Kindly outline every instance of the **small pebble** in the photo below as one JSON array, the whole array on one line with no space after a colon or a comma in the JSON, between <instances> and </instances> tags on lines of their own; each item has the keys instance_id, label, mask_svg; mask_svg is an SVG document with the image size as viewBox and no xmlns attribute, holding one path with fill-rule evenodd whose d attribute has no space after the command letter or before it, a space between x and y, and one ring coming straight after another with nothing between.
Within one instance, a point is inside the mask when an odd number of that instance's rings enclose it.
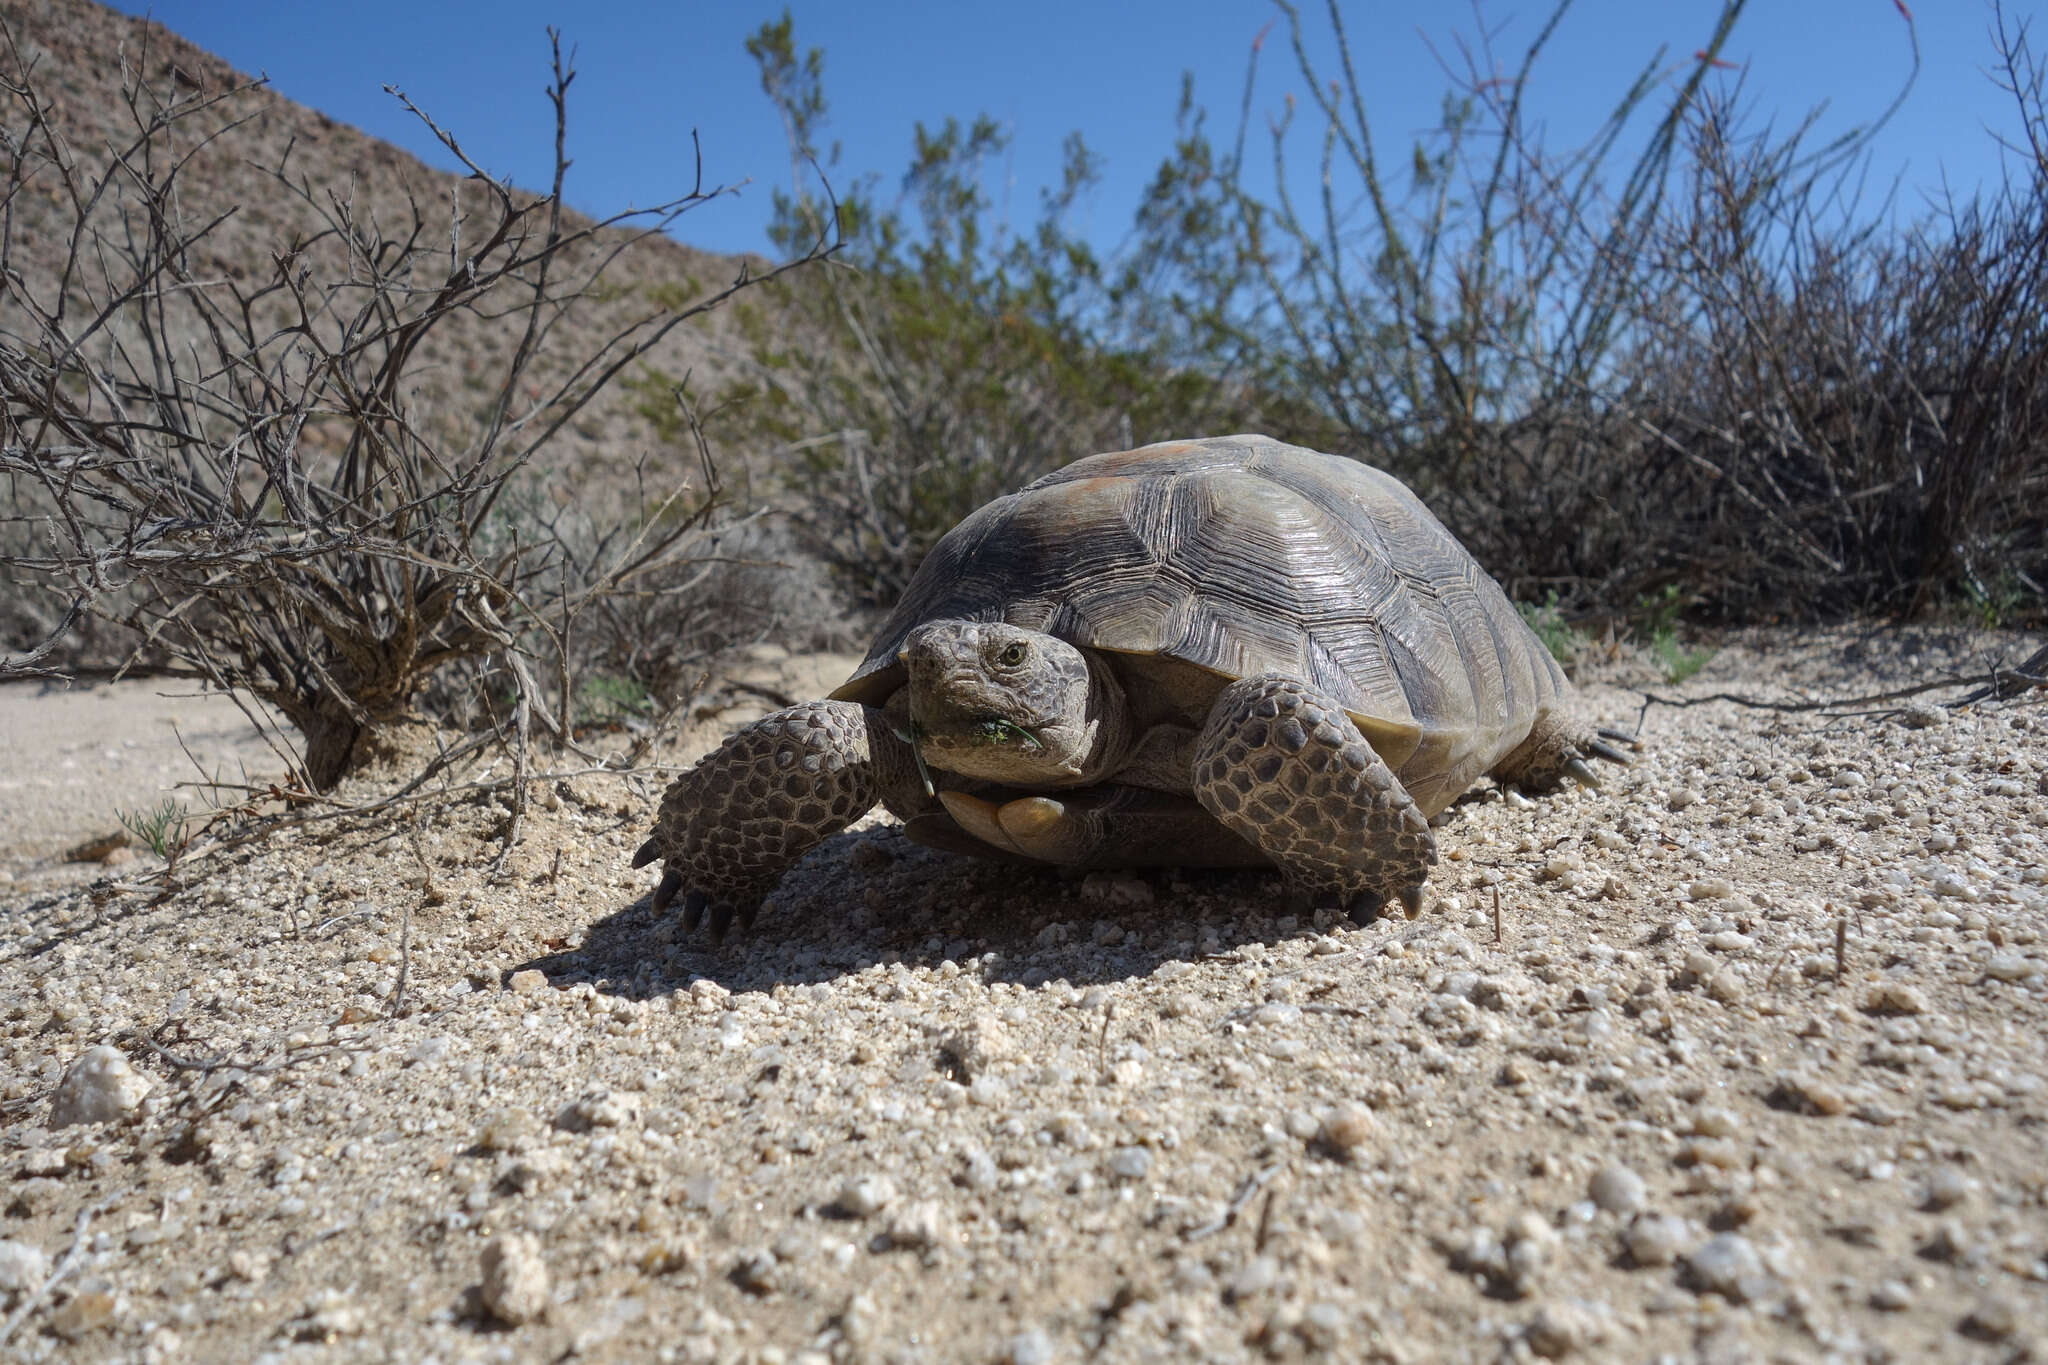
<instances>
[{"instance_id":1,"label":"small pebble","mask_svg":"<svg viewBox=\"0 0 2048 1365\"><path fill-rule=\"evenodd\" d=\"M1604 1341L1605 1333L1601 1320L1589 1307L1576 1303L1552 1303L1544 1306L1526 1328L1526 1341L1536 1354L1547 1359L1561 1359Z\"/></svg>"},{"instance_id":2,"label":"small pebble","mask_svg":"<svg viewBox=\"0 0 2048 1365\"><path fill-rule=\"evenodd\" d=\"M149 1078L135 1071L125 1056L111 1045L101 1044L83 1053L69 1066L53 1097L49 1123L52 1128L114 1121L125 1117L136 1110L153 1085Z\"/></svg>"},{"instance_id":3,"label":"small pebble","mask_svg":"<svg viewBox=\"0 0 2048 1365\"><path fill-rule=\"evenodd\" d=\"M544 973L537 969L528 968L512 973L507 983L508 987L514 994L523 995L533 994L546 989L547 979Z\"/></svg>"},{"instance_id":4,"label":"small pebble","mask_svg":"<svg viewBox=\"0 0 2048 1365\"><path fill-rule=\"evenodd\" d=\"M365 1309L356 1302L348 1291L329 1286L318 1292L306 1302L299 1315L289 1325L289 1330L296 1339L309 1342L332 1342L339 1338L358 1335L369 1326Z\"/></svg>"},{"instance_id":5,"label":"small pebble","mask_svg":"<svg viewBox=\"0 0 2048 1365\"><path fill-rule=\"evenodd\" d=\"M1675 812L1684 810L1700 800L1699 794L1689 789L1680 788L1671 792L1668 798L1667 804L1669 809Z\"/></svg>"},{"instance_id":6,"label":"small pebble","mask_svg":"<svg viewBox=\"0 0 2048 1365\"><path fill-rule=\"evenodd\" d=\"M1153 1163L1152 1154L1144 1147L1132 1146L1118 1148L1111 1155L1108 1162L1111 1173L1120 1179L1134 1181L1144 1180L1149 1174Z\"/></svg>"},{"instance_id":7,"label":"small pebble","mask_svg":"<svg viewBox=\"0 0 2048 1365\"><path fill-rule=\"evenodd\" d=\"M897 1195L895 1184L886 1175L863 1175L848 1179L840 1187L834 1201L838 1208L849 1215L858 1218L869 1217L889 1204Z\"/></svg>"},{"instance_id":8,"label":"small pebble","mask_svg":"<svg viewBox=\"0 0 2048 1365\"><path fill-rule=\"evenodd\" d=\"M1863 1007L1868 1013L1890 1015L1921 1015L1928 1012L1929 1006L1925 996L1918 988L1904 982L1884 980L1872 984L1865 994Z\"/></svg>"},{"instance_id":9,"label":"small pebble","mask_svg":"<svg viewBox=\"0 0 2048 1365\"><path fill-rule=\"evenodd\" d=\"M484 1248L481 1257L481 1300L488 1311L505 1324L516 1326L536 1320L547 1311L549 1300L549 1276L535 1237L525 1233L504 1233L493 1238Z\"/></svg>"},{"instance_id":10,"label":"small pebble","mask_svg":"<svg viewBox=\"0 0 2048 1365\"><path fill-rule=\"evenodd\" d=\"M1051 1365L1055 1358L1054 1343L1043 1330L1034 1328L1014 1336L1005 1344L1001 1358L1008 1365Z\"/></svg>"},{"instance_id":11,"label":"small pebble","mask_svg":"<svg viewBox=\"0 0 2048 1365\"><path fill-rule=\"evenodd\" d=\"M1705 991L1710 998L1721 1004L1733 1004L1744 998L1747 993L1747 986L1741 975L1732 969L1724 967L1716 971L1706 980Z\"/></svg>"},{"instance_id":12,"label":"small pebble","mask_svg":"<svg viewBox=\"0 0 2048 1365\"><path fill-rule=\"evenodd\" d=\"M1348 1157L1371 1142L1377 1132L1378 1123L1371 1110L1362 1105L1341 1105L1322 1118L1317 1134L1321 1142L1334 1151Z\"/></svg>"},{"instance_id":13,"label":"small pebble","mask_svg":"<svg viewBox=\"0 0 2048 1365\"><path fill-rule=\"evenodd\" d=\"M1729 1110L1716 1107L1704 1107L1695 1111L1691 1120L1690 1131L1695 1135L1712 1138L1730 1138L1742 1131L1743 1125L1738 1117Z\"/></svg>"},{"instance_id":14,"label":"small pebble","mask_svg":"<svg viewBox=\"0 0 2048 1365\"><path fill-rule=\"evenodd\" d=\"M1978 1301L1962 1321L1959 1328L1964 1334L1988 1341L2001 1341L2013 1335L2018 1326L2018 1312L2012 1301L2001 1296L1991 1296Z\"/></svg>"},{"instance_id":15,"label":"small pebble","mask_svg":"<svg viewBox=\"0 0 2048 1365\"><path fill-rule=\"evenodd\" d=\"M1276 1283L1279 1273L1278 1263L1271 1256L1255 1256L1242 1267L1230 1280L1227 1287L1228 1296L1234 1300L1245 1299L1271 1288Z\"/></svg>"},{"instance_id":16,"label":"small pebble","mask_svg":"<svg viewBox=\"0 0 2048 1365\"><path fill-rule=\"evenodd\" d=\"M10 1295L27 1293L40 1287L48 1275L50 1259L40 1248L21 1240L0 1239L0 1302Z\"/></svg>"},{"instance_id":17,"label":"small pebble","mask_svg":"<svg viewBox=\"0 0 2048 1365\"><path fill-rule=\"evenodd\" d=\"M920 1249L938 1246L946 1240L947 1226L942 1208L936 1200L921 1200L905 1205L891 1215L886 1231L890 1244L897 1247Z\"/></svg>"},{"instance_id":18,"label":"small pebble","mask_svg":"<svg viewBox=\"0 0 2048 1365\"><path fill-rule=\"evenodd\" d=\"M1645 1183L1640 1175L1626 1165L1613 1164L1604 1167L1593 1176L1589 1184L1588 1195L1599 1208L1617 1214L1633 1214L1645 1206L1647 1195Z\"/></svg>"},{"instance_id":19,"label":"small pebble","mask_svg":"<svg viewBox=\"0 0 2048 1365\"><path fill-rule=\"evenodd\" d=\"M1724 899L1734 896L1734 887L1728 880L1720 878L1696 880L1688 887L1689 899L1696 901Z\"/></svg>"},{"instance_id":20,"label":"small pebble","mask_svg":"<svg viewBox=\"0 0 2048 1365\"><path fill-rule=\"evenodd\" d=\"M1913 1304L1913 1296L1911 1288L1906 1282L1895 1279L1881 1281L1870 1293L1869 1300L1871 1306L1882 1311L1893 1312L1904 1311Z\"/></svg>"},{"instance_id":21,"label":"small pebble","mask_svg":"<svg viewBox=\"0 0 2048 1365\"><path fill-rule=\"evenodd\" d=\"M2044 971L2043 965L2014 952L1995 953L1985 964L1984 971L1987 977L1996 981L2010 983L2023 981Z\"/></svg>"},{"instance_id":22,"label":"small pebble","mask_svg":"<svg viewBox=\"0 0 2048 1365\"><path fill-rule=\"evenodd\" d=\"M1768 1281L1761 1258L1747 1238L1731 1233L1722 1233L1713 1237L1684 1257L1683 1264L1688 1282L1698 1292L1714 1292L1734 1303L1746 1303L1768 1291Z\"/></svg>"},{"instance_id":23,"label":"small pebble","mask_svg":"<svg viewBox=\"0 0 2048 1365\"><path fill-rule=\"evenodd\" d=\"M1822 1077L1807 1072L1791 1072L1779 1074L1769 1098L1776 1107L1813 1116L1837 1116L1847 1111L1850 1101L1841 1087Z\"/></svg>"},{"instance_id":24,"label":"small pebble","mask_svg":"<svg viewBox=\"0 0 2048 1365\"><path fill-rule=\"evenodd\" d=\"M1936 1169L1929 1177L1926 1190L1925 1206L1932 1210L1947 1210L1965 1202L1971 1194L1971 1181L1959 1170L1945 1166Z\"/></svg>"},{"instance_id":25,"label":"small pebble","mask_svg":"<svg viewBox=\"0 0 2048 1365\"><path fill-rule=\"evenodd\" d=\"M1636 1265L1648 1267L1671 1265L1676 1259L1689 1234L1684 1219L1668 1214L1640 1213L1630 1223L1622 1237L1623 1246Z\"/></svg>"},{"instance_id":26,"label":"small pebble","mask_svg":"<svg viewBox=\"0 0 2048 1365\"><path fill-rule=\"evenodd\" d=\"M74 1343L113 1322L117 1303L115 1296L102 1290L86 1290L74 1294L54 1311L47 1320L50 1330L62 1339Z\"/></svg>"}]
</instances>

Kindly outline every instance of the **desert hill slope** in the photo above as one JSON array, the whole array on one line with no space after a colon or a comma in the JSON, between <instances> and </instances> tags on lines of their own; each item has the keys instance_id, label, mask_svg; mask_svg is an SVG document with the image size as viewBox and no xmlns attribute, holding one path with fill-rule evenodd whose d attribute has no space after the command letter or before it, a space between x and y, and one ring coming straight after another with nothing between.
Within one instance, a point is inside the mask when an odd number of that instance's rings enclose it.
<instances>
[{"instance_id":1,"label":"desert hill slope","mask_svg":"<svg viewBox=\"0 0 2048 1365\"><path fill-rule=\"evenodd\" d=\"M186 264L193 278L257 282L272 273L274 255L320 229L311 205L282 191L277 172L321 202L351 200L355 218L393 234L411 219L414 204L431 231L447 235L451 200L475 209L481 193L467 178L429 167L408 153L261 86L250 90L251 78L152 21L121 15L89 0L25 0L4 9L19 57L46 103L48 121L86 163L136 140L137 126L125 81L166 102L229 96L180 122L172 144L185 158L176 210L199 218L227 212ZM643 241L606 268L605 288L584 299L563 324L557 348L567 356L647 310L652 294L697 297L764 263L697 250L665 235ZM463 411L465 378L486 370L518 339L518 330L463 316L431 335L419 404L425 410ZM64 267L72 208L50 177L33 179L12 203L13 263L37 297L49 298ZM563 438L564 466L589 460L628 467L644 452L664 455L633 391L615 386ZM707 385L722 372L723 317L713 312L700 325L678 328L646 360L667 375L693 372ZM599 233L585 260L628 239L624 229ZM17 98L8 105L8 126L26 131L25 104ZM675 452L674 473L688 472L683 452ZM571 211L567 226L582 227L588 219Z\"/></svg>"}]
</instances>

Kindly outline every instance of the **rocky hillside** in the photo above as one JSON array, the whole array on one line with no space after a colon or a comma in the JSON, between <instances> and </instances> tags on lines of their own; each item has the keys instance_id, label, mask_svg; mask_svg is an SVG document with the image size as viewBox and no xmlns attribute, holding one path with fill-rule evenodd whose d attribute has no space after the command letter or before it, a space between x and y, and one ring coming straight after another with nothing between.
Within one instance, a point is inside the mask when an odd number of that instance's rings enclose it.
<instances>
[{"instance_id":1,"label":"rocky hillside","mask_svg":"<svg viewBox=\"0 0 2048 1365\"><path fill-rule=\"evenodd\" d=\"M391 238L406 236L416 218L427 241L448 236L452 203L473 215L486 207L483 189L471 180L430 168L405 152L285 98L152 21L124 16L85 0L21 0L2 9L13 50L0 49L0 64L12 77L24 71L75 165L88 169L106 163L110 149L130 149L151 102L219 100L182 119L152 155L184 157L173 211L192 224L221 216L185 264L195 281L226 280L254 289L275 277L277 257L321 231L317 206L346 204L353 219ZM603 285L563 316L552 343L557 367L587 354L601 341L663 301L700 297L765 264L694 250L666 236L641 240L606 267ZM412 402L453 437L482 404L481 380L518 340L519 328L466 315L430 335ZM657 473L684 477L696 469L694 453L665 449L630 388L614 387L563 436L557 469L589 462L627 470L648 454ZM11 199L11 263L36 298L53 300L78 213L57 177L42 172ZM726 371L721 345L726 320L719 314L675 331L648 358L653 367L672 376L694 371L693 391L702 394ZM4 124L11 139L34 140L34 120L28 101L16 92L4 100ZM630 239L623 230L599 233L579 259L585 267ZM315 249L307 261L315 271L345 269L345 261ZM589 221L571 213L571 229Z\"/></svg>"}]
</instances>

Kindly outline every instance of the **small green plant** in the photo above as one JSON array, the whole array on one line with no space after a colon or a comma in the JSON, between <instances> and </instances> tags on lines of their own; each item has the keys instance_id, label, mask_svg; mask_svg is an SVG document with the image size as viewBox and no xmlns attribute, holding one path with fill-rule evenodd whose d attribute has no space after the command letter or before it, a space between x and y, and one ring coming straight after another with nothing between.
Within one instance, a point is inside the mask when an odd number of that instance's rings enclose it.
<instances>
[{"instance_id":1,"label":"small green plant","mask_svg":"<svg viewBox=\"0 0 2048 1365\"><path fill-rule=\"evenodd\" d=\"M601 674L584 679L580 686L575 721L576 725L608 724L630 716L646 716L655 709L653 696L645 685L634 678Z\"/></svg>"},{"instance_id":2,"label":"small green plant","mask_svg":"<svg viewBox=\"0 0 2048 1365\"><path fill-rule=\"evenodd\" d=\"M1523 602L1516 603L1517 609L1525 622L1560 666L1569 667L1577 661L1584 649L1584 637L1566 621L1558 605L1556 590L1550 590L1541 605Z\"/></svg>"},{"instance_id":3,"label":"small green plant","mask_svg":"<svg viewBox=\"0 0 2048 1365\"><path fill-rule=\"evenodd\" d=\"M1973 572L1966 571L1963 582L1964 610L1977 625L1988 630L2000 629L2016 623L2016 618L2024 615L2029 596L2019 580L2009 571L2000 574L1987 583Z\"/></svg>"},{"instance_id":4,"label":"small green plant","mask_svg":"<svg viewBox=\"0 0 2048 1365\"><path fill-rule=\"evenodd\" d=\"M1678 618L1683 606L1681 588L1676 584L1667 584L1659 593L1641 595L1636 603L1649 639L1648 651L1658 664L1668 684L1679 684L1694 676L1718 652L1712 648L1687 649L1679 641L1677 630Z\"/></svg>"},{"instance_id":5,"label":"small green plant","mask_svg":"<svg viewBox=\"0 0 2048 1365\"><path fill-rule=\"evenodd\" d=\"M181 803L167 797L160 805L146 810L116 811L119 823L166 863L174 862L189 841L188 835L189 813Z\"/></svg>"}]
</instances>

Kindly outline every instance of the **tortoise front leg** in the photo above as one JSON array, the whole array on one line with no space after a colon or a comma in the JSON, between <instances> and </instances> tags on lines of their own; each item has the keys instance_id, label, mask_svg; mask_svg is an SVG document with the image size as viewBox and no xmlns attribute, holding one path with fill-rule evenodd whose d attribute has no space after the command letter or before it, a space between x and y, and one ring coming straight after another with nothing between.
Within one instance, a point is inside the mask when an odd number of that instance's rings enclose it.
<instances>
[{"instance_id":1,"label":"tortoise front leg","mask_svg":"<svg viewBox=\"0 0 2048 1365\"><path fill-rule=\"evenodd\" d=\"M1265 673L1231 684L1216 700L1195 747L1194 788L1197 799L1226 826L1270 855L1294 887L1321 904L1337 903L1360 923L1373 918L1388 899L1398 898L1411 918L1421 911L1423 884L1438 854L1426 817L1338 703L1294 678Z\"/></svg>"},{"instance_id":2,"label":"tortoise front leg","mask_svg":"<svg viewBox=\"0 0 2048 1365\"><path fill-rule=\"evenodd\" d=\"M865 814L881 798L894 808L908 799L917 780L909 746L895 736L893 721L882 711L848 702L816 701L778 711L737 732L670 785L661 802L653 834L634 856L635 868L663 857L667 867L652 900L656 912L664 911L679 891L688 888L683 904L684 929L692 932L708 914L713 940L721 940L734 920L749 928L763 898L807 851Z\"/></svg>"}]
</instances>

